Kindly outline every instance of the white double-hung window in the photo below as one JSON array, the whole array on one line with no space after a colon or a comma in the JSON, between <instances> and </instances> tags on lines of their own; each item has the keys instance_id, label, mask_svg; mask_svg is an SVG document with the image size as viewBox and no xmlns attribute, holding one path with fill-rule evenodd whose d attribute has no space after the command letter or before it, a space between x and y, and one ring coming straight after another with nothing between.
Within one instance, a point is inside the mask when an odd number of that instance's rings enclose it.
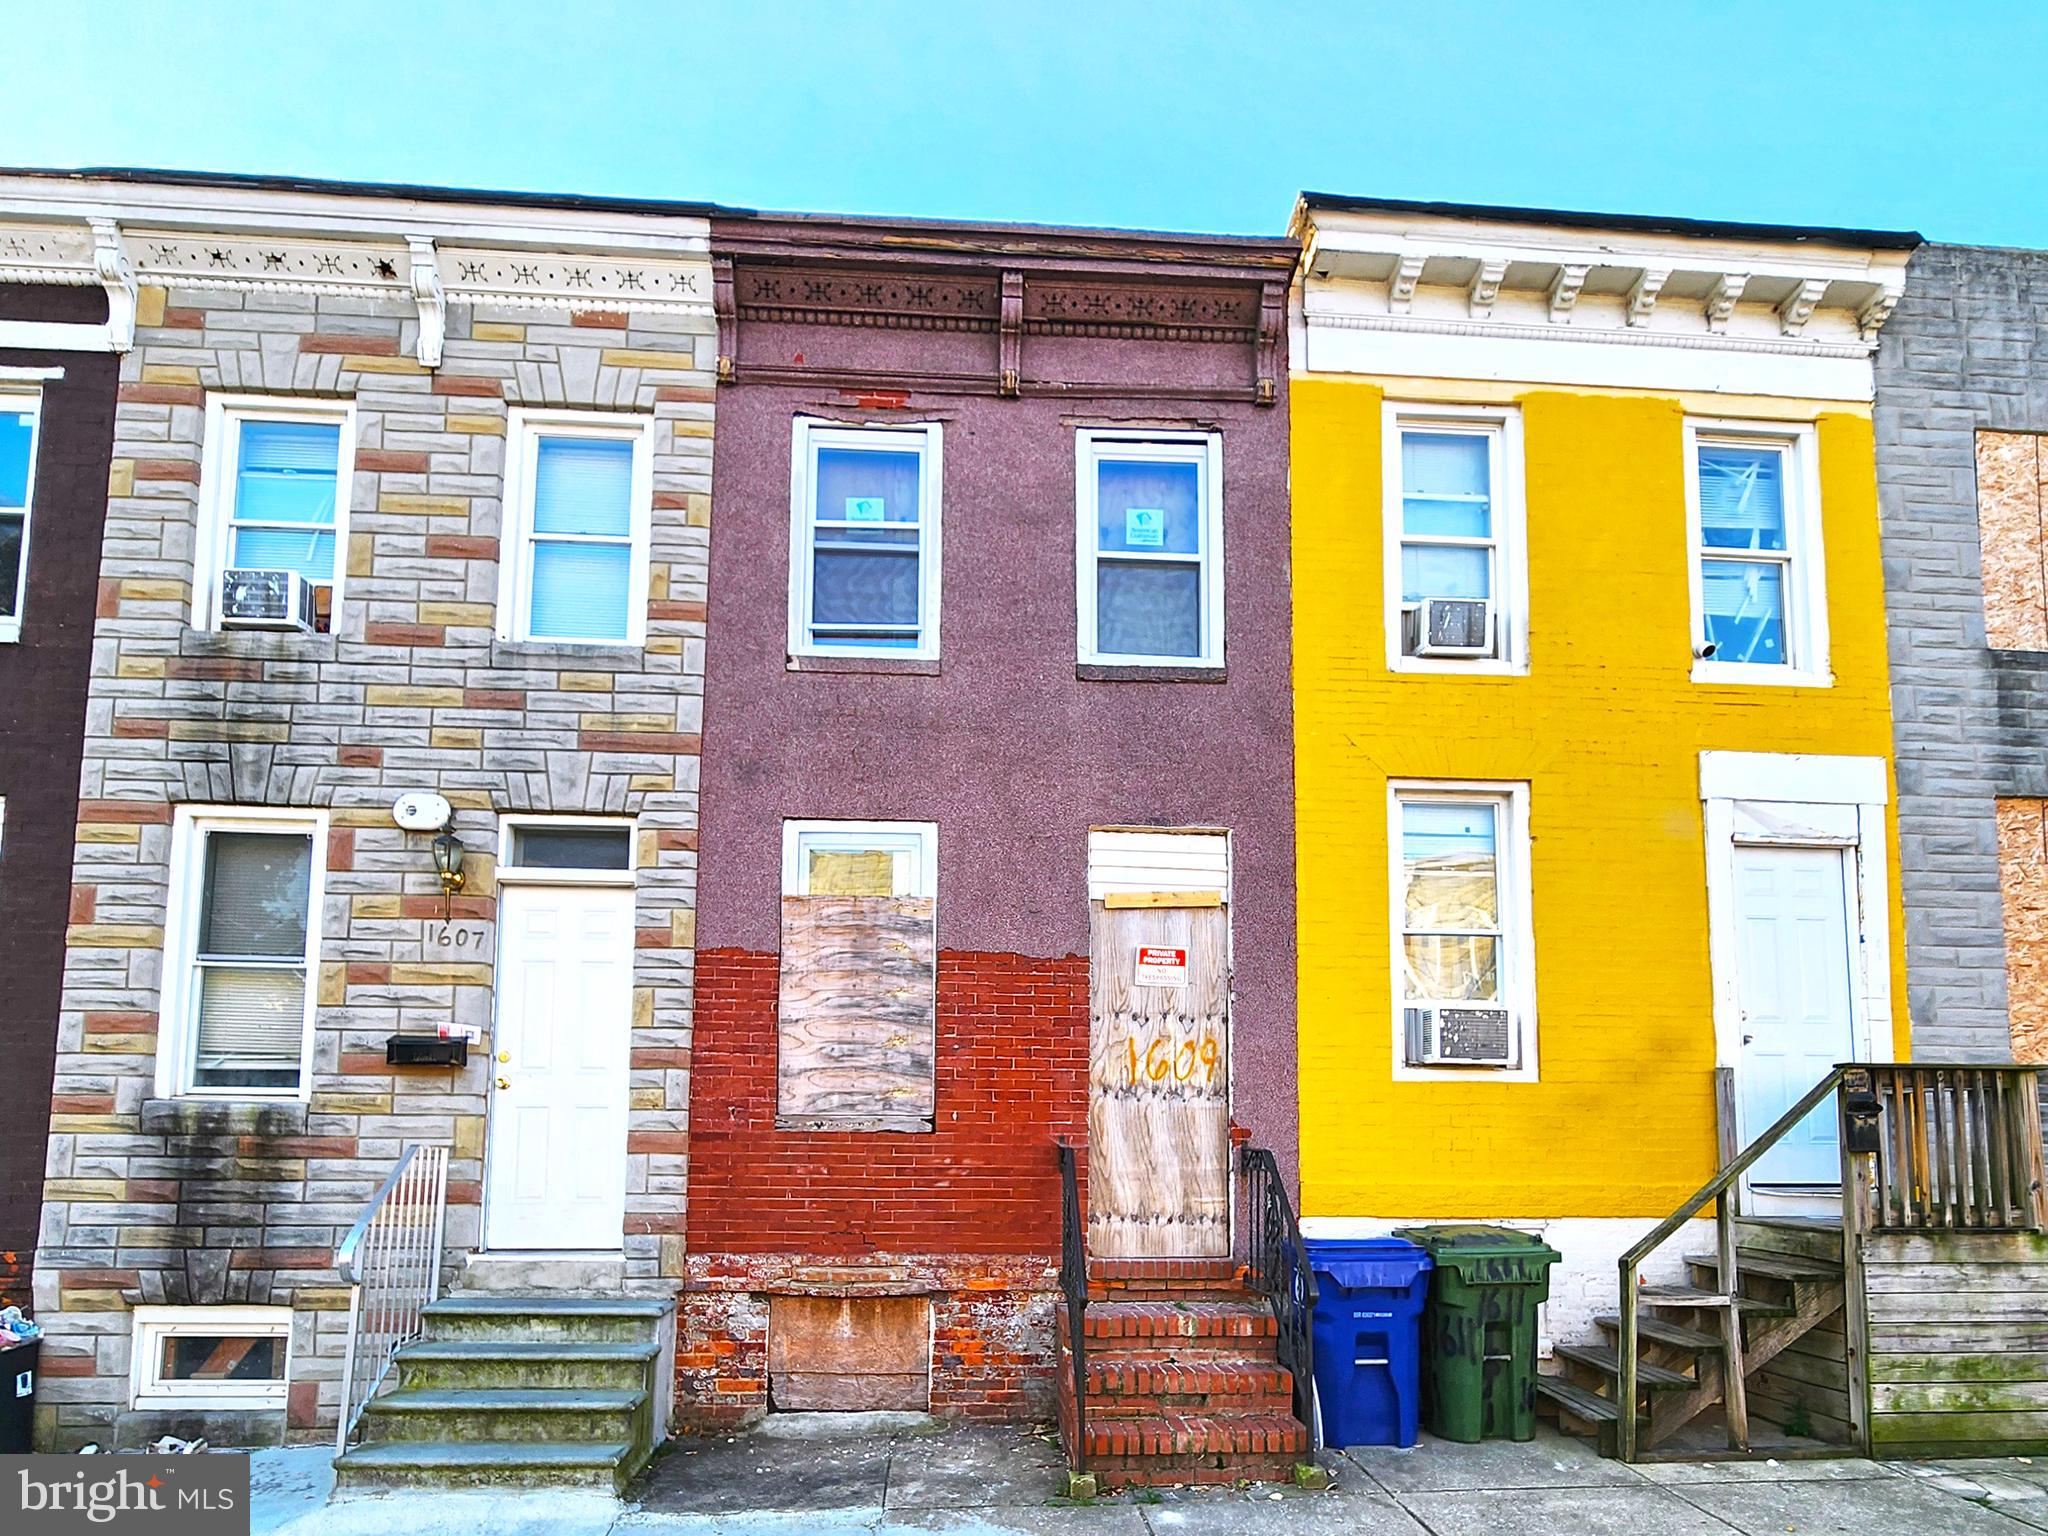
<instances>
[{"instance_id":1,"label":"white double-hung window","mask_svg":"<svg viewBox=\"0 0 2048 1536\"><path fill-rule=\"evenodd\" d=\"M784 895L896 896L936 897L936 825L931 823L792 820L784 821Z\"/></svg>"},{"instance_id":2,"label":"white double-hung window","mask_svg":"<svg viewBox=\"0 0 2048 1536\"><path fill-rule=\"evenodd\" d=\"M1747 423L1687 422L1685 431L1688 507L1692 547L1694 680L1820 685L1829 681L1827 622L1814 428Z\"/></svg>"},{"instance_id":3,"label":"white double-hung window","mask_svg":"<svg viewBox=\"0 0 2048 1536\"><path fill-rule=\"evenodd\" d=\"M201 492L200 580L194 585L194 627L211 628L219 624L225 573L235 571L290 571L312 587L330 589L329 612L336 612L344 570L355 433L353 402L258 396L209 396Z\"/></svg>"},{"instance_id":4,"label":"white double-hung window","mask_svg":"<svg viewBox=\"0 0 2048 1536\"><path fill-rule=\"evenodd\" d=\"M1534 1075L1533 1019L1534 999L1526 786L1398 783L1392 787L1390 829L1396 1059L1407 1069L1462 1068Z\"/></svg>"},{"instance_id":5,"label":"white double-hung window","mask_svg":"<svg viewBox=\"0 0 2048 1536\"><path fill-rule=\"evenodd\" d=\"M1526 576L1524 564L1519 415L1512 410L1389 403L1385 411L1386 604L1388 657L1394 671L1521 671L1526 665Z\"/></svg>"},{"instance_id":6,"label":"white double-hung window","mask_svg":"<svg viewBox=\"0 0 2048 1536\"><path fill-rule=\"evenodd\" d=\"M641 415L514 409L508 413L505 533L501 541L497 632L499 639L553 643L638 645L645 640L651 534L653 419Z\"/></svg>"},{"instance_id":7,"label":"white double-hung window","mask_svg":"<svg viewBox=\"0 0 2048 1536\"><path fill-rule=\"evenodd\" d=\"M29 536L37 454L40 398L39 394L0 392L0 642L18 639L27 583Z\"/></svg>"},{"instance_id":8,"label":"white double-hung window","mask_svg":"<svg viewBox=\"0 0 2048 1536\"><path fill-rule=\"evenodd\" d=\"M1224 664L1221 438L1218 434L1195 432L1136 433L1106 429L1081 429L1077 435L1078 660L1082 663L1140 666L1221 668Z\"/></svg>"},{"instance_id":9,"label":"white double-hung window","mask_svg":"<svg viewBox=\"0 0 2048 1536\"><path fill-rule=\"evenodd\" d=\"M158 1094L250 1098L302 1098L309 1085L325 832L325 813L179 807L174 820L163 1017L158 1064Z\"/></svg>"},{"instance_id":10,"label":"white double-hung window","mask_svg":"<svg viewBox=\"0 0 2048 1536\"><path fill-rule=\"evenodd\" d=\"M804 417L796 420L793 445L789 647L790 656L860 656L936 659L939 653L941 430L937 424L858 428Z\"/></svg>"}]
</instances>

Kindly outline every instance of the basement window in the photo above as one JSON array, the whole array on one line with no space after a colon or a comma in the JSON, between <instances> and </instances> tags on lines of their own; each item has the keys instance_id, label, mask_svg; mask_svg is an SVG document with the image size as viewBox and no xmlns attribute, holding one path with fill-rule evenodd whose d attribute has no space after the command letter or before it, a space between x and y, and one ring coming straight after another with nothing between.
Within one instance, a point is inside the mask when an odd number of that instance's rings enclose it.
<instances>
[{"instance_id":1,"label":"basement window","mask_svg":"<svg viewBox=\"0 0 2048 1536\"><path fill-rule=\"evenodd\" d=\"M134 1308L131 1389L132 1407L142 1409L273 1410L286 1406L292 1312L284 1307L143 1307Z\"/></svg>"}]
</instances>

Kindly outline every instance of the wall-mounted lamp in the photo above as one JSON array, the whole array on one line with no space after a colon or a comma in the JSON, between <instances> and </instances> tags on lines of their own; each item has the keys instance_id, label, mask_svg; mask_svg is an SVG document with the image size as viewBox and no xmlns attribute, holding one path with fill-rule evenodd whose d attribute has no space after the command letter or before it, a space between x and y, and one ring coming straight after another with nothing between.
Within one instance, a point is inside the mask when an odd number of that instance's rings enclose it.
<instances>
[{"instance_id":1,"label":"wall-mounted lamp","mask_svg":"<svg viewBox=\"0 0 2048 1536\"><path fill-rule=\"evenodd\" d=\"M444 916L452 918L452 897L464 888L466 877L463 867L464 849L458 838L450 831L443 831L431 844L436 871L444 892Z\"/></svg>"}]
</instances>

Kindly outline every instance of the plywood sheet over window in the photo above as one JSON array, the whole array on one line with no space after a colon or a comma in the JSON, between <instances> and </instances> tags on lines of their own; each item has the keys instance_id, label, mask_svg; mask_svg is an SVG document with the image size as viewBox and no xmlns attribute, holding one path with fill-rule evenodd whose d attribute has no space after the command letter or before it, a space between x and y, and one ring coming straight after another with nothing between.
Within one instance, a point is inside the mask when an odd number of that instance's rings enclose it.
<instances>
[{"instance_id":1,"label":"plywood sheet over window","mask_svg":"<svg viewBox=\"0 0 2048 1536\"><path fill-rule=\"evenodd\" d=\"M2022 1062L2048 1064L2048 802L2028 799L2001 799L1997 805L2001 889L2003 893L2008 989L2008 1018L2014 1059Z\"/></svg>"},{"instance_id":2,"label":"plywood sheet over window","mask_svg":"<svg viewBox=\"0 0 2048 1536\"><path fill-rule=\"evenodd\" d=\"M928 1408L931 1343L930 1305L924 1297L832 1297L776 1296L769 1300L768 1361L771 1404L777 1410L842 1411L923 1411Z\"/></svg>"},{"instance_id":3,"label":"plywood sheet over window","mask_svg":"<svg viewBox=\"0 0 2048 1536\"><path fill-rule=\"evenodd\" d=\"M778 1127L794 1129L929 1131L934 1111L935 903L931 898L833 894L783 897L778 1040ZM858 883L858 871L848 870L847 883Z\"/></svg>"},{"instance_id":4,"label":"plywood sheet over window","mask_svg":"<svg viewBox=\"0 0 2048 1536\"><path fill-rule=\"evenodd\" d=\"M2048 458L2039 435L1981 431L1976 436L1978 518L1982 563L1982 591L1988 645L1997 649L2048 651L2048 537L2044 537L2043 475L2048 475Z\"/></svg>"}]
</instances>

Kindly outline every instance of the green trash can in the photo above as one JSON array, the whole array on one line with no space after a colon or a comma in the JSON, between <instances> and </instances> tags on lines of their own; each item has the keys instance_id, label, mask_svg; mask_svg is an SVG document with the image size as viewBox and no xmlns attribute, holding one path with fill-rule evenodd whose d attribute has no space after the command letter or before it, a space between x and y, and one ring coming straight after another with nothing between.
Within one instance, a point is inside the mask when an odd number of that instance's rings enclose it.
<instances>
[{"instance_id":1,"label":"green trash can","mask_svg":"<svg viewBox=\"0 0 2048 1536\"><path fill-rule=\"evenodd\" d=\"M1538 1305L1548 1296L1550 1268L1562 1255L1538 1239L1513 1229L1479 1225L1445 1225L1400 1229L1395 1234L1423 1247L1434 1261L1423 1325L1423 1412L1426 1428L1440 1438L1469 1444L1486 1439L1530 1440L1534 1433Z\"/></svg>"}]
</instances>

